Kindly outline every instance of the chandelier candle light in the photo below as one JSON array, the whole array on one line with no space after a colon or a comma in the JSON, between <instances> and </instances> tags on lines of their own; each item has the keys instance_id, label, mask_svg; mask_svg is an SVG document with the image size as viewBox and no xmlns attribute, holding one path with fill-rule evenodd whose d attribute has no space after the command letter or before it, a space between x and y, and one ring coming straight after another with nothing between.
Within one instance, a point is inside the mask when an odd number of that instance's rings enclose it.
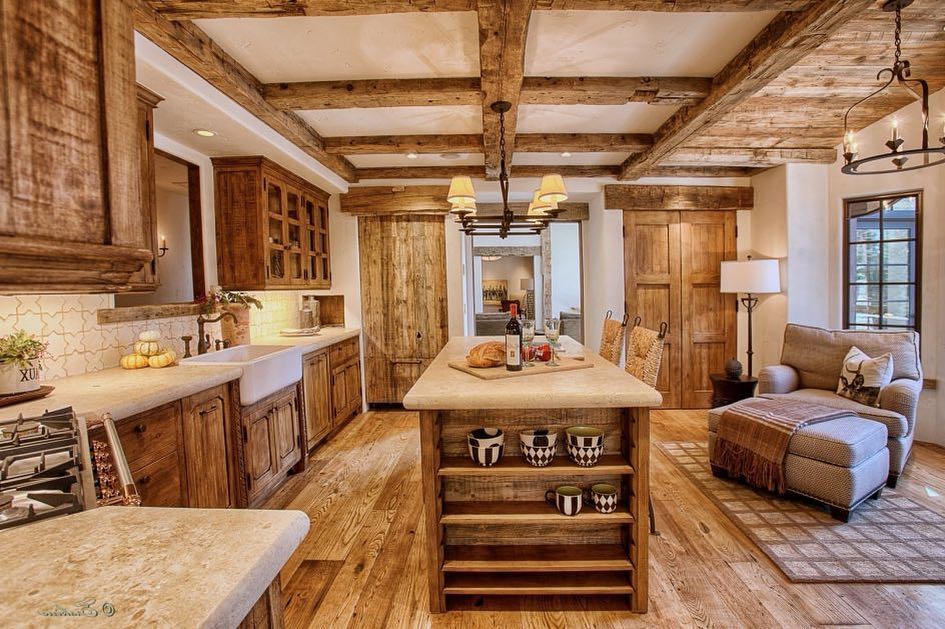
<instances>
[{"instance_id":1,"label":"chandelier candle light","mask_svg":"<svg viewBox=\"0 0 945 629\"><path fill-rule=\"evenodd\" d=\"M503 239L511 235L523 235L540 234L562 211L557 205L568 198L563 178L557 174L548 174L542 177L540 187L535 192L525 215L516 215L508 205L509 181L506 159L505 130L504 115L512 108L508 101L496 101L490 108L499 115L500 189L502 196L502 215L481 216L477 214L475 194L471 178L467 176L456 176L452 178L447 198L452 207L451 212L461 226L461 231L471 235L497 235Z\"/></svg>"},{"instance_id":2,"label":"chandelier candle light","mask_svg":"<svg viewBox=\"0 0 945 629\"><path fill-rule=\"evenodd\" d=\"M877 80L881 80L888 72L889 78L881 87L852 105L844 115L844 134L843 147L845 164L842 168L842 173L855 175L878 174L903 172L945 163L945 128L938 147L929 147L929 118L928 85L925 80L911 77L910 61L901 59L901 10L912 4L914 0L889 0L881 7L888 12L895 11L895 57L892 67L882 69L877 75ZM922 113L922 135L921 148L901 150L905 142L900 133L898 119L893 119L890 139L884 144L890 151L857 159L859 149L854 132L850 129L848 119L854 109L889 88L895 80L901 87L921 101Z\"/></svg>"}]
</instances>

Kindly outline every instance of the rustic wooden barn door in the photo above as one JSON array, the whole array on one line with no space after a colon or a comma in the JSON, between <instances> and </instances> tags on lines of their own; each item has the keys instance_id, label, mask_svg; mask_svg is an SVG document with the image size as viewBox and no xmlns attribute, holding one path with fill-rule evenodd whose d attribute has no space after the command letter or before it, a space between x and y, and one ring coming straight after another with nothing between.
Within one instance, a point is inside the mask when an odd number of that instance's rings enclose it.
<instances>
[{"instance_id":1,"label":"rustic wooden barn door","mask_svg":"<svg viewBox=\"0 0 945 629\"><path fill-rule=\"evenodd\" d=\"M443 216L417 216L397 215L393 216L359 216L359 224L362 301L362 322L365 340L365 367L367 403L398 403L448 340L446 286L445 228Z\"/></svg>"},{"instance_id":2,"label":"rustic wooden barn door","mask_svg":"<svg viewBox=\"0 0 945 629\"><path fill-rule=\"evenodd\" d=\"M702 408L710 406L711 384L708 375L721 370L726 359L736 353L736 332L734 299L719 292L720 261L735 258L735 213L731 211L625 211L624 216L624 253L626 310L631 319L638 314L644 326L656 330L664 320L669 326L657 388L664 397L663 408Z\"/></svg>"}]
</instances>

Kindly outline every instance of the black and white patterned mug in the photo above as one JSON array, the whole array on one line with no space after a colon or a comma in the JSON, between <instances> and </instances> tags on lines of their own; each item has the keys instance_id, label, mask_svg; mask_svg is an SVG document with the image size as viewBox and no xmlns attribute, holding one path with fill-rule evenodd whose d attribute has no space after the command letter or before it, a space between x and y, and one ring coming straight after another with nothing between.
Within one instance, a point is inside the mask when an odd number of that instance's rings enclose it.
<instances>
[{"instance_id":1,"label":"black and white patterned mug","mask_svg":"<svg viewBox=\"0 0 945 629\"><path fill-rule=\"evenodd\" d=\"M545 495L546 501L555 507L562 514L568 516L574 516L581 512L583 493L580 487L570 485L561 485L552 490L548 490Z\"/></svg>"},{"instance_id":2,"label":"black and white patterned mug","mask_svg":"<svg viewBox=\"0 0 945 629\"><path fill-rule=\"evenodd\" d=\"M615 512L618 505L618 494L617 489L614 485L607 483L595 483L585 494L585 501L588 505L592 505L599 513L607 514Z\"/></svg>"}]
</instances>

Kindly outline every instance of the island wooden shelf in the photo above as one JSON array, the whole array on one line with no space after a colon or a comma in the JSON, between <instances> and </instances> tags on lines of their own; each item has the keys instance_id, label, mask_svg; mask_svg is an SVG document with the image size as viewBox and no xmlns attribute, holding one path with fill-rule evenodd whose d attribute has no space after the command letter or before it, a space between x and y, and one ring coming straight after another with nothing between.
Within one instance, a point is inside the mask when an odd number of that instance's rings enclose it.
<instances>
[{"instance_id":1,"label":"island wooden shelf","mask_svg":"<svg viewBox=\"0 0 945 629\"><path fill-rule=\"evenodd\" d=\"M590 572L579 575L573 574L507 574L464 573L446 574L444 589L446 595L611 595L620 594L629 595L634 592L629 578L624 574L613 572L605 572L599 573Z\"/></svg>"},{"instance_id":2,"label":"island wooden shelf","mask_svg":"<svg viewBox=\"0 0 945 629\"><path fill-rule=\"evenodd\" d=\"M623 524L632 523L634 519L625 506L612 513L608 514L599 513L592 506L585 506L580 513L574 516L568 516L558 513L554 507L546 502L530 501L510 501L506 502L476 502L444 503L440 523L444 525L532 524L547 524L579 526L589 524Z\"/></svg>"},{"instance_id":3,"label":"island wooden shelf","mask_svg":"<svg viewBox=\"0 0 945 629\"><path fill-rule=\"evenodd\" d=\"M606 476L632 474L634 470L622 455L603 455L597 465L590 467L581 467L569 460L566 454L558 454L549 466L543 467L530 466L522 457L506 455L491 467L478 466L470 457L444 457L438 472L442 477L471 476L512 476L516 475L527 476Z\"/></svg>"},{"instance_id":4,"label":"island wooden shelf","mask_svg":"<svg viewBox=\"0 0 945 629\"><path fill-rule=\"evenodd\" d=\"M486 572L581 572L604 571L627 572L632 571L633 567L629 560L623 547L618 544L588 544L580 546L577 552L567 553L559 546L548 545L530 546L446 546L443 572L463 572L467 573Z\"/></svg>"},{"instance_id":5,"label":"island wooden shelf","mask_svg":"<svg viewBox=\"0 0 945 629\"><path fill-rule=\"evenodd\" d=\"M593 597L610 605L623 600L630 611L646 613L648 585L649 408L660 405L660 394L565 336L562 343L567 354L582 353L594 368L537 376L538 387L525 387L510 381L484 381L449 367L449 362L462 359L471 347L485 338L452 338L404 398L405 408L420 411L421 464L427 570L431 612L438 613L466 605L469 598L480 599L472 608L482 608L482 597L553 597L540 603L548 610L567 607L570 596ZM605 454L594 468L574 465L561 447L551 466L531 467L518 452L521 432L542 427L565 439L566 428L580 425L602 429ZM577 516L565 516L543 498L549 490L564 484L588 488L596 482L609 482L618 488L618 508L606 515L587 504ZM466 434L482 426L500 427L506 437L506 454L492 467L480 467L469 458Z\"/></svg>"}]
</instances>

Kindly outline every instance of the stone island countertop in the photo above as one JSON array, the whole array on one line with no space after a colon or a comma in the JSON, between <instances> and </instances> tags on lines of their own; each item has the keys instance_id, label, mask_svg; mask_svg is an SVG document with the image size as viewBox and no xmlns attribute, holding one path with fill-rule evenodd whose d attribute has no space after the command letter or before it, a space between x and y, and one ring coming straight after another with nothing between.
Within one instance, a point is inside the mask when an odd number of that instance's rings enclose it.
<instances>
[{"instance_id":1,"label":"stone island countertop","mask_svg":"<svg viewBox=\"0 0 945 629\"><path fill-rule=\"evenodd\" d=\"M58 626L78 624L100 627L236 627L274 579L309 530L309 517L298 511L104 507L0 532L0 556L4 557L4 568L0 573L0 617L4 626ZM65 617L96 615L92 618Z\"/></svg>"},{"instance_id":2,"label":"stone island countertop","mask_svg":"<svg viewBox=\"0 0 945 629\"><path fill-rule=\"evenodd\" d=\"M564 335L561 339L561 353L569 356L584 355L586 360L594 364L593 368L497 380L484 380L449 367L448 362L464 360L470 348L477 344L491 340L501 340L501 337L455 337L450 340L404 398L404 407L411 410L516 409L654 407L662 404L661 394L602 358L595 352Z\"/></svg>"}]
</instances>

